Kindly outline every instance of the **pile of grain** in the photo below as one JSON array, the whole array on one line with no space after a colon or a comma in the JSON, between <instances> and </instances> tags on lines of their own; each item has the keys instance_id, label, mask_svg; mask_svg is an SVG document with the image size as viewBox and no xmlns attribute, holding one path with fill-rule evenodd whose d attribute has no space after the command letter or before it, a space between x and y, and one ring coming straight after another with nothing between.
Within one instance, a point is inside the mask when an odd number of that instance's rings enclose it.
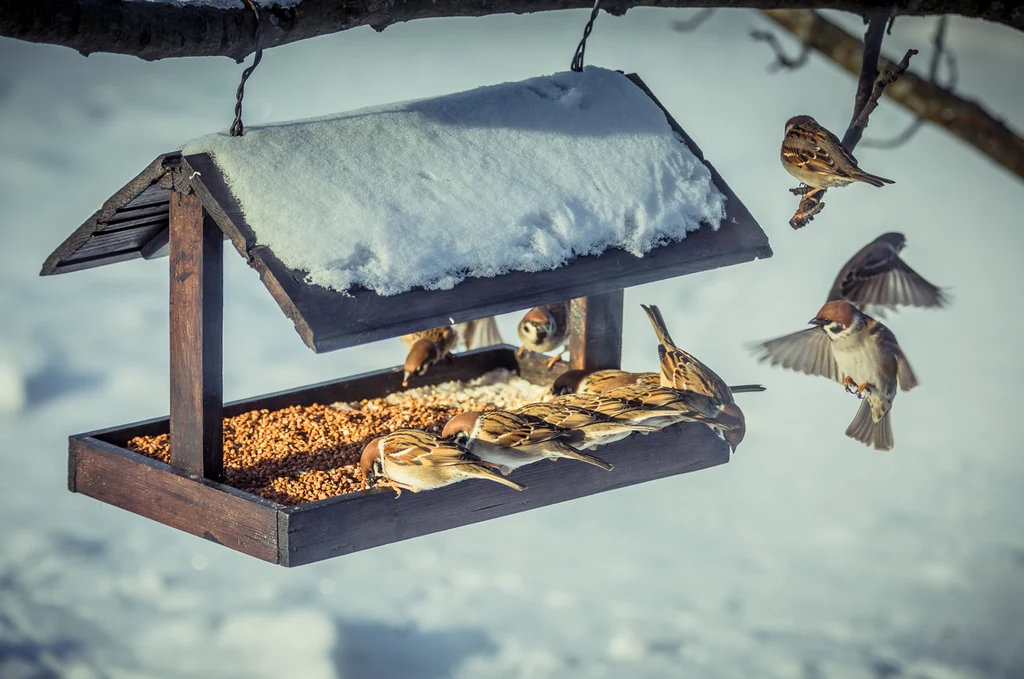
<instances>
[{"instance_id":1,"label":"pile of grain","mask_svg":"<svg viewBox=\"0 0 1024 679\"><path fill-rule=\"evenodd\" d=\"M513 409L527 403L543 400L546 389L532 384L500 368L470 382L450 382L398 392L381 398L330 405L294 406L275 411L261 410L247 412L224 420L224 461L226 481L231 486L283 504L301 504L363 489L364 485L358 471L358 460L363 448L371 439L401 428L417 428L438 433L452 415L467 410ZM169 463L169 436L135 437L127 443L129 449Z\"/></svg>"}]
</instances>

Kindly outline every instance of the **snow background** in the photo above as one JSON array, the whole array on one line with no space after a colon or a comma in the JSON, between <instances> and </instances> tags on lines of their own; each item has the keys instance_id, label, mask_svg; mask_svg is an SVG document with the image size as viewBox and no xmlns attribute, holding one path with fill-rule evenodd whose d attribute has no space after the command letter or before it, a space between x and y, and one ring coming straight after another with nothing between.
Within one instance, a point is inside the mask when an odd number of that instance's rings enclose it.
<instances>
[{"instance_id":1,"label":"snow background","mask_svg":"<svg viewBox=\"0 0 1024 679\"><path fill-rule=\"evenodd\" d=\"M416 288L449 289L468 277L491 277L509 272L552 270L576 256L599 254L609 248L620 248L639 256L668 241L678 241L704 224L717 230L724 215L724 197L713 184L710 171L671 128L662 110L630 80L611 70L588 66L582 73L565 72L428 99L374 107L302 121L247 127L241 139L220 131L191 140L181 148L184 154L209 153L214 157L259 244L268 246L288 268L307 272L306 282L343 292L359 286L390 296Z\"/></svg>"},{"instance_id":2,"label":"snow background","mask_svg":"<svg viewBox=\"0 0 1024 679\"><path fill-rule=\"evenodd\" d=\"M829 193L827 209L799 234L787 227L795 202L777 158L783 122L800 111L838 129L848 122L855 80L817 56L802 72L767 75L768 50L745 35L765 22L753 13L721 11L696 33L676 34L670 23L688 12L632 10L622 19L601 14L587 49L588 63L638 72L726 178L771 237L775 258L631 289L626 294L624 367L653 370L655 341L638 303L660 304L676 339L733 383L763 381L771 391L743 397L749 435L730 464L291 570L272 566L66 491L66 436L167 413L167 261L127 263L48 279L36 276L44 257L104 200L162 151L229 124L240 67L225 59L190 59L159 63L0 40L0 405L0 674L4 679L113 678L654 677L848 679L963 679L1024 677L1024 465L1015 429L1021 407L1022 268L1021 183L947 134L927 126L900 151L861 150L863 166L898 181L883 191L857 186ZM535 76L567 66L588 12L573 11L530 16L412 22L377 34L366 28L271 50L246 87L246 124L308 117ZM820 305L839 266L862 245L889 229L908 234L907 261L932 281L952 287L956 302L949 312L904 311L890 321L923 385L896 400L894 452L879 454L842 436L857 404L832 383L755 364L743 344L799 329ZM397 339L321 356L310 353L240 257L227 260L225 393L230 400L399 363L403 352ZM960 57L961 89L1024 130L1024 42L1013 30L956 19L948 42ZM885 46L889 56L920 46L917 69L925 68L933 20L900 19ZM903 111L883 102L866 136L891 136L910 121ZM514 338L515 315L500 319L506 339Z\"/></svg>"}]
</instances>

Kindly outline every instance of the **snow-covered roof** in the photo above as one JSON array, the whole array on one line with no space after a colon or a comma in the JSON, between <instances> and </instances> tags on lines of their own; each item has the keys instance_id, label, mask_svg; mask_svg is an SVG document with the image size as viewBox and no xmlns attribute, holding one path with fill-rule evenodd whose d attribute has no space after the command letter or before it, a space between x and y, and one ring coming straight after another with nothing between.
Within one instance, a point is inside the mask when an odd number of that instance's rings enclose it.
<instances>
[{"instance_id":1,"label":"snow-covered roof","mask_svg":"<svg viewBox=\"0 0 1024 679\"><path fill-rule=\"evenodd\" d=\"M592 67L581 73L566 73L308 120L247 128L243 138L214 133L186 143L179 154L164 155L115 196L46 261L43 273L58 273L137 256L153 257L166 241L168 189L192 188L242 255L251 261L309 346L321 351L552 301L602 292L771 254L765 235L695 146L637 77Z\"/></svg>"}]
</instances>

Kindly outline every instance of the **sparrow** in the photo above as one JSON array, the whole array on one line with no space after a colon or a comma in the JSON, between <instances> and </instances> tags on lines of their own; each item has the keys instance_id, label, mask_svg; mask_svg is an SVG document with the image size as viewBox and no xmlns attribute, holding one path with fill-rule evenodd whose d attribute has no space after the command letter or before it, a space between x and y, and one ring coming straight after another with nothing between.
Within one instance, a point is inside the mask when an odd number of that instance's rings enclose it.
<instances>
[{"instance_id":1,"label":"sparrow","mask_svg":"<svg viewBox=\"0 0 1024 679\"><path fill-rule=\"evenodd\" d=\"M810 322L812 328L762 343L756 347L761 354L760 360L808 374L824 376L843 385L863 399L854 419L846 431L847 436L878 450L890 450L893 446L891 408L898 387L906 392L917 386L918 382L894 335L886 326L859 310L850 302L839 300L827 302Z\"/></svg>"},{"instance_id":2,"label":"sparrow","mask_svg":"<svg viewBox=\"0 0 1024 679\"><path fill-rule=\"evenodd\" d=\"M409 379L415 375L422 375L432 366L441 360L447 358L451 360L451 351L458 341L458 335L450 325L409 334L402 336L401 340L409 350L404 365L404 372L402 386L408 386Z\"/></svg>"},{"instance_id":3,"label":"sparrow","mask_svg":"<svg viewBox=\"0 0 1024 679\"><path fill-rule=\"evenodd\" d=\"M453 327L466 350L502 344L503 341L494 316L484 318L457 324Z\"/></svg>"},{"instance_id":4,"label":"sparrow","mask_svg":"<svg viewBox=\"0 0 1024 679\"><path fill-rule=\"evenodd\" d=\"M781 150L781 160L784 168L799 181L813 189L804 195L805 200L828 188L839 187L858 181L880 187L894 181L866 173L860 169L854 156L845 149L839 139L810 116L800 115L791 118L786 122L784 139Z\"/></svg>"},{"instance_id":5,"label":"sparrow","mask_svg":"<svg viewBox=\"0 0 1024 679\"><path fill-rule=\"evenodd\" d=\"M396 497L400 496L402 488L414 492L438 488L469 479L484 479L497 482L520 491L526 487L505 478L495 470L497 466L486 463L451 442L421 430L411 429L401 429L384 436L373 439L363 449L360 461L360 471L368 486L380 481L396 490Z\"/></svg>"},{"instance_id":6,"label":"sparrow","mask_svg":"<svg viewBox=\"0 0 1024 679\"><path fill-rule=\"evenodd\" d=\"M501 466L503 473L548 458L568 458L583 461L609 471L614 467L605 461L577 449L573 444L584 442L585 433L551 425L539 419L505 411L469 411L454 416L446 424L441 435L449 438L457 445L486 461Z\"/></svg>"},{"instance_id":7,"label":"sparrow","mask_svg":"<svg viewBox=\"0 0 1024 679\"><path fill-rule=\"evenodd\" d=\"M720 404L710 397L696 392L665 387L647 387L637 384L612 389L601 396L605 398L635 403L660 414L641 419L640 423L662 427L681 422L699 422L711 427L735 449L745 436L745 419L743 413L735 403Z\"/></svg>"},{"instance_id":8,"label":"sparrow","mask_svg":"<svg viewBox=\"0 0 1024 679\"><path fill-rule=\"evenodd\" d=\"M897 306L942 307L950 303L946 293L920 276L898 256L906 243L906 237L900 233L885 233L857 252L843 267L837 276L829 293L827 301L844 300L849 301L866 313L875 307L893 309Z\"/></svg>"},{"instance_id":9,"label":"sparrow","mask_svg":"<svg viewBox=\"0 0 1024 679\"><path fill-rule=\"evenodd\" d=\"M620 420L583 408L556 403L533 403L522 406L513 412L517 414L535 418L557 427L583 432L583 441L576 446L583 450L609 444L628 437L634 432L647 432L656 431L658 427L628 423L628 421Z\"/></svg>"},{"instance_id":10,"label":"sparrow","mask_svg":"<svg viewBox=\"0 0 1024 679\"><path fill-rule=\"evenodd\" d=\"M652 372L636 373L610 369L588 373L582 370L568 370L557 378L552 385L551 394L555 396L573 393L583 393L600 394L611 389L632 384L640 384L644 386L652 387L661 385L660 374ZM760 385L749 384L745 385L728 386L732 393L762 392L766 390L764 386Z\"/></svg>"},{"instance_id":11,"label":"sparrow","mask_svg":"<svg viewBox=\"0 0 1024 679\"><path fill-rule=\"evenodd\" d=\"M734 402L732 391L716 373L693 356L675 345L672 340L658 306L641 305L647 314L659 341L658 351L659 355L661 386L688 391L708 397L712 405L718 408Z\"/></svg>"},{"instance_id":12,"label":"sparrow","mask_svg":"<svg viewBox=\"0 0 1024 679\"><path fill-rule=\"evenodd\" d=\"M544 353L558 349L558 353L549 360L547 365L550 370L560 359L565 350L569 332L569 302L558 303L535 307L526 313L518 326L518 334L522 344L516 355L521 358L526 352Z\"/></svg>"}]
</instances>

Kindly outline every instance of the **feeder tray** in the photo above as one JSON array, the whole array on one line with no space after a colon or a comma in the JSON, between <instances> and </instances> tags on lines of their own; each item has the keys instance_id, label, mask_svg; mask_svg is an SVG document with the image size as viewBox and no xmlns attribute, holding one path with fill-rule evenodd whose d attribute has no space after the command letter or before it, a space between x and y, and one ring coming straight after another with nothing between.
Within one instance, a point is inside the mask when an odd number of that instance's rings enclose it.
<instances>
[{"instance_id":1,"label":"feeder tray","mask_svg":"<svg viewBox=\"0 0 1024 679\"><path fill-rule=\"evenodd\" d=\"M170 256L171 416L70 437L69 489L271 562L294 566L729 461L729 447L705 426L678 426L601 447L599 455L616 466L612 472L569 462L534 464L515 471L511 477L529 487L520 493L496 484L471 481L395 499L393 492L374 489L295 506L282 505L222 484L222 418L251 410L374 398L401 391L401 367L226 404L222 400L223 239L228 239L252 266L306 344L317 353L571 298L570 367L589 370L620 366L623 288L772 255L766 236L738 198L636 74L627 76L661 110L682 146L708 166L714 185L726 198L726 214L718 231L706 226L638 257L617 248L575 259L556 269L467 279L447 290L414 290L385 298L367 289L340 293L308 282L306 272L288 269L270 247L258 243L223 171L211 155L171 153L160 156L69 237L44 263L42 275L65 273L140 257ZM550 384L561 370L547 371L537 358L516 359L513 347L504 346L460 354L451 365L438 364L411 386L470 379L497 368L509 368L536 384ZM171 466L127 449L130 438L171 432Z\"/></svg>"}]
</instances>

